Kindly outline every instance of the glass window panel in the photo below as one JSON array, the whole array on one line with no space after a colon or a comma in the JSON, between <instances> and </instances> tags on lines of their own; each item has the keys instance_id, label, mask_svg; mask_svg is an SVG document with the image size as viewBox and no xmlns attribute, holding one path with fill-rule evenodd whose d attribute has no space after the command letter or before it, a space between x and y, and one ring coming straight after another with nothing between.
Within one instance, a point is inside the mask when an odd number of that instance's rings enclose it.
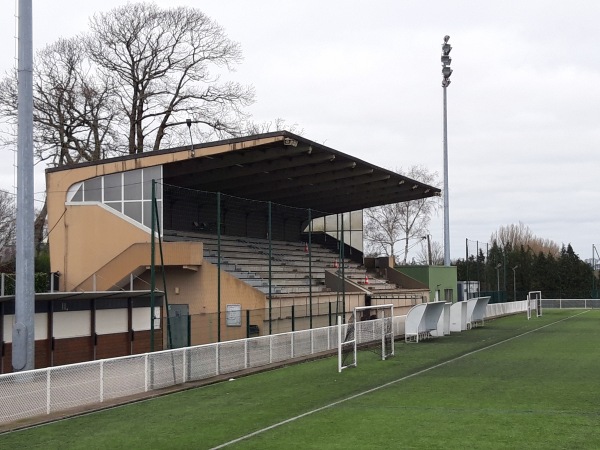
<instances>
[{"instance_id":1,"label":"glass window panel","mask_svg":"<svg viewBox=\"0 0 600 450\"><path fill-rule=\"evenodd\" d=\"M142 221L142 202L124 202L124 214L139 223L143 222Z\"/></svg>"},{"instance_id":2,"label":"glass window panel","mask_svg":"<svg viewBox=\"0 0 600 450\"><path fill-rule=\"evenodd\" d=\"M111 208L112 208L120 212L122 212L122 203L120 202L106 202L105 204Z\"/></svg>"},{"instance_id":3,"label":"glass window panel","mask_svg":"<svg viewBox=\"0 0 600 450\"><path fill-rule=\"evenodd\" d=\"M358 231L352 231L350 237L352 246L362 252L363 250L363 235L362 230Z\"/></svg>"},{"instance_id":4,"label":"glass window panel","mask_svg":"<svg viewBox=\"0 0 600 450\"><path fill-rule=\"evenodd\" d=\"M315 232L323 232L325 229L325 225L323 216L319 218L313 219L312 231ZM307 226L305 231L307 232L309 231L308 226Z\"/></svg>"},{"instance_id":5,"label":"glass window panel","mask_svg":"<svg viewBox=\"0 0 600 450\"><path fill-rule=\"evenodd\" d=\"M74 202L82 202L83 200L83 185L80 185L77 189L74 195L72 196L71 201Z\"/></svg>"},{"instance_id":6,"label":"glass window panel","mask_svg":"<svg viewBox=\"0 0 600 450\"><path fill-rule=\"evenodd\" d=\"M143 224L149 228L151 228L151 216L152 212L151 201L143 201ZM162 230L162 202L157 200L158 214L160 224Z\"/></svg>"},{"instance_id":7,"label":"glass window panel","mask_svg":"<svg viewBox=\"0 0 600 450\"><path fill-rule=\"evenodd\" d=\"M91 179L84 182L84 201L88 202L93 201L102 202L102 195L101 177L97 177L92 179Z\"/></svg>"},{"instance_id":8,"label":"glass window panel","mask_svg":"<svg viewBox=\"0 0 600 450\"><path fill-rule=\"evenodd\" d=\"M135 171L124 172L124 200L142 200L142 170L133 170Z\"/></svg>"},{"instance_id":9,"label":"glass window panel","mask_svg":"<svg viewBox=\"0 0 600 450\"><path fill-rule=\"evenodd\" d=\"M158 199L162 198L161 191L161 182L162 166L156 166L152 167L143 169L143 195L145 200L149 200L152 198L151 191L152 181L153 179L157 181L156 188L156 198Z\"/></svg>"},{"instance_id":10,"label":"glass window panel","mask_svg":"<svg viewBox=\"0 0 600 450\"><path fill-rule=\"evenodd\" d=\"M352 230L362 230L363 226L363 212L364 211L361 210L357 211L353 211L351 214L351 226Z\"/></svg>"},{"instance_id":11,"label":"glass window panel","mask_svg":"<svg viewBox=\"0 0 600 450\"><path fill-rule=\"evenodd\" d=\"M120 173L104 176L104 202L118 201L122 200L122 178Z\"/></svg>"}]
</instances>

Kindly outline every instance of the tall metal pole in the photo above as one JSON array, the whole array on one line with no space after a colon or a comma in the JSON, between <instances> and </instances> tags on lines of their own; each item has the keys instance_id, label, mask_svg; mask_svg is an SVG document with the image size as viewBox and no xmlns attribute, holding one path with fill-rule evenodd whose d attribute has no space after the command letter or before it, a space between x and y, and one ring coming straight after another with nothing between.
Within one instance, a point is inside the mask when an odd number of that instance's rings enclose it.
<instances>
[{"instance_id":1,"label":"tall metal pole","mask_svg":"<svg viewBox=\"0 0 600 450\"><path fill-rule=\"evenodd\" d=\"M444 193L443 197L444 201L444 266L450 266L450 247L449 224L449 199L448 166L448 153L447 130L447 87L445 84L443 87L443 153L444 187L443 185Z\"/></svg>"},{"instance_id":2,"label":"tall metal pole","mask_svg":"<svg viewBox=\"0 0 600 450\"><path fill-rule=\"evenodd\" d=\"M450 67L451 59L449 55L452 48L448 42L450 37L446 34L442 48L442 52L441 61L443 66L442 71L443 78L442 82L443 92L443 145L444 185L443 187L444 191L443 195L444 199L444 265L450 267L450 247L449 224L449 199L448 176L448 153L447 130L447 94L446 90L450 83L450 77L453 71Z\"/></svg>"},{"instance_id":3,"label":"tall metal pole","mask_svg":"<svg viewBox=\"0 0 600 450\"><path fill-rule=\"evenodd\" d=\"M18 21L18 118L17 169L16 262L15 319L12 336L12 363L14 371L31 370L35 368L35 341L34 326L35 304L34 281L34 213L33 130L33 53L32 30L32 0L19 0Z\"/></svg>"}]
</instances>

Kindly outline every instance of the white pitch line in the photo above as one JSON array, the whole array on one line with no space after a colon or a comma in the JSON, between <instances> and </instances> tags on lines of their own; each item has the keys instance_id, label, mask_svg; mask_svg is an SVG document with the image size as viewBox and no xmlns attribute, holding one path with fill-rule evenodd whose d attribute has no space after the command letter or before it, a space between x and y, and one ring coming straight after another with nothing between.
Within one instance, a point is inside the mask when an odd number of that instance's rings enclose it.
<instances>
[{"instance_id":1,"label":"white pitch line","mask_svg":"<svg viewBox=\"0 0 600 450\"><path fill-rule=\"evenodd\" d=\"M577 316L588 312L588 310L576 314L557 321L506 339L482 348L469 352L457 357L395 380L334 402L307 412L290 418L261 429L214 447L210 450L217 450L250 438L270 430L313 414L379 390L400 382L422 374L438 368L461 359L496 346L513 340Z\"/></svg>"}]
</instances>

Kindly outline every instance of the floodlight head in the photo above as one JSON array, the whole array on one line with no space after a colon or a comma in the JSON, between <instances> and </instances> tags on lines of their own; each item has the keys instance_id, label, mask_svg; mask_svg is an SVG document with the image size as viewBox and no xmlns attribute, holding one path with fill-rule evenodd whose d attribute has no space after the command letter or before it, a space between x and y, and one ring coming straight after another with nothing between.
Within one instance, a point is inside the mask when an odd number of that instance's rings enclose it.
<instances>
[{"instance_id":1,"label":"floodlight head","mask_svg":"<svg viewBox=\"0 0 600 450\"><path fill-rule=\"evenodd\" d=\"M451 45L446 43L447 44L442 44L442 54L445 55L449 55L452 49L452 47Z\"/></svg>"},{"instance_id":2,"label":"floodlight head","mask_svg":"<svg viewBox=\"0 0 600 450\"><path fill-rule=\"evenodd\" d=\"M444 66L450 65L452 60L450 56L448 55L442 55L441 57L441 61Z\"/></svg>"},{"instance_id":3,"label":"floodlight head","mask_svg":"<svg viewBox=\"0 0 600 450\"><path fill-rule=\"evenodd\" d=\"M191 126L192 122L190 118L187 118L186 121L186 123L189 129Z\"/></svg>"},{"instance_id":4,"label":"floodlight head","mask_svg":"<svg viewBox=\"0 0 600 450\"><path fill-rule=\"evenodd\" d=\"M450 38L450 37L449 35L445 35L444 39L444 43L447 43Z\"/></svg>"},{"instance_id":5,"label":"floodlight head","mask_svg":"<svg viewBox=\"0 0 600 450\"><path fill-rule=\"evenodd\" d=\"M442 70L443 77L446 79L448 79L451 75L453 72L453 71L450 67L446 66L444 66Z\"/></svg>"}]
</instances>

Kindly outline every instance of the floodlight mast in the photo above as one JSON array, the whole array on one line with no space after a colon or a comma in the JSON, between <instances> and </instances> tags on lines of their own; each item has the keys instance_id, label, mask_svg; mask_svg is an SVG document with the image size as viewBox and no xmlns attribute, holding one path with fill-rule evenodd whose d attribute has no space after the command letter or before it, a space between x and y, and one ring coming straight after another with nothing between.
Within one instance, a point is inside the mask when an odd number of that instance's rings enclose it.
<instances>
[{"instance_id":1,"label":"floodlight mast","mask_svg":"<svg viewBox=\"0 0 600 450\"><path fill-rule=\"evenodd\" d=\"M450 68L451 58L449 55L452 48L448 41L450 37L446 34L442 48L442 53L441 57L443 78L442 82L443 92L443 142L444 176L444 265L450 267L450 249L449 226L449 200L448 177L448 154L447 131L447 98L446 89L450 83L450 77L452 73L452 69Z\"/></svg>"},{"instance_id":2,"label":"floodlight mast","mask_svg":"<svg viewBox=\"0 0 600 450\"><path fill-rule=\"evenodd\" d=\"M35 335L34 331L35 319L34 266L34 235L33 224L34 220L33 143L33 53L32 30L32 0L20 0L18 7L18 120L17 167L16 262L15 305L15 320L12 333L12 360L13 372L35 369Z\"/></svg>"}]
</instances>

